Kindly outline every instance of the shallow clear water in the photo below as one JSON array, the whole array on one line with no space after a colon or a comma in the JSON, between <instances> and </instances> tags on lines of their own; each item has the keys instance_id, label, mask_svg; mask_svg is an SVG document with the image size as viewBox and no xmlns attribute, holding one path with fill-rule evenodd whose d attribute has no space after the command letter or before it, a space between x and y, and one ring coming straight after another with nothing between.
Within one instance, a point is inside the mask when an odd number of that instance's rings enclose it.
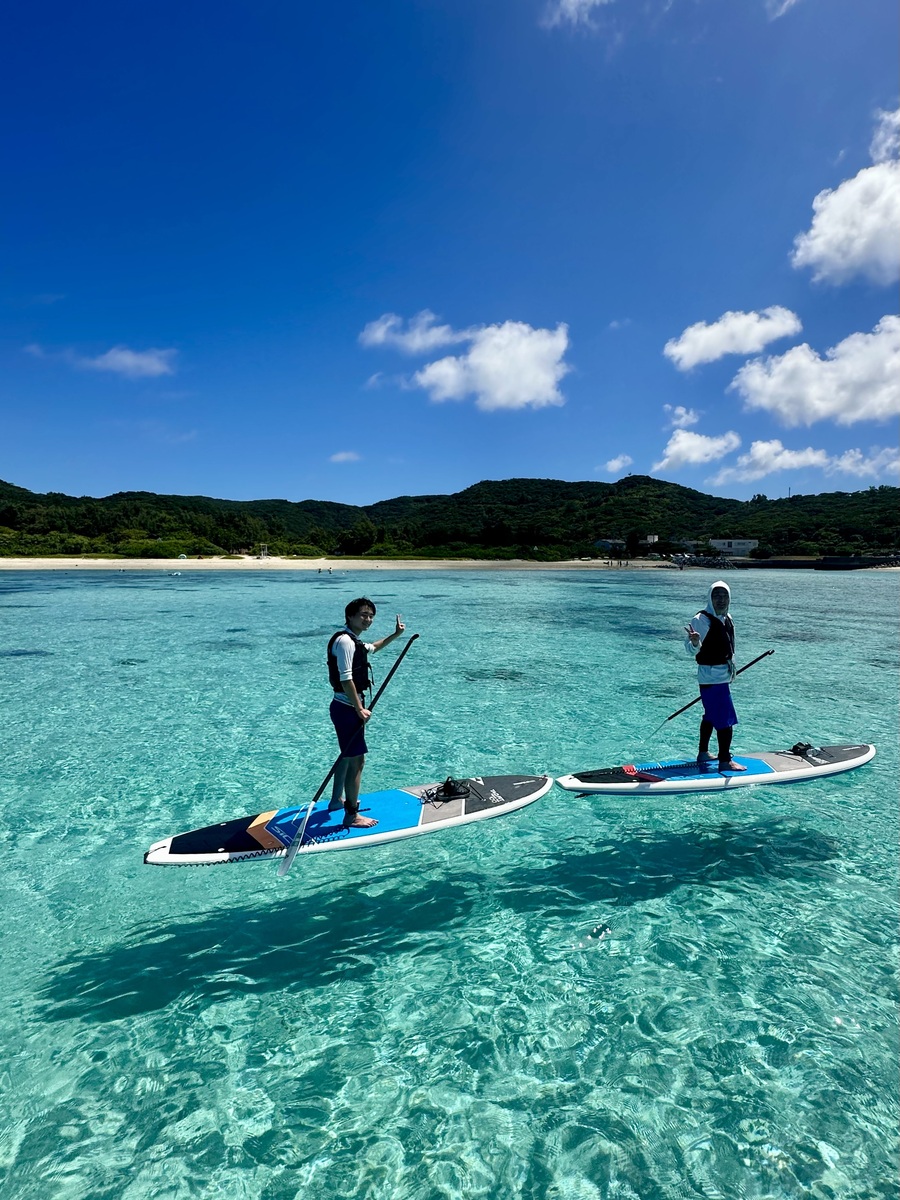
<instances>
[{"instance_id":1,"label":"shallow clear water","mask_svg":"<svg viewBox=\"0 0 900 1200\"><path fill-rule=\"evenodd\" d=\"M164 834L302 800L316 788L334 755L323 647L347 599L364 591L380 605L374 636L388 633L396 610L420 637L384 695L371 726L367 789L473 773L555 773L695 750L696 709L642 741L665 716L694 695L692 665L680 646L681 625L704 603L709 572L389 572L362 574L0 573L2 900L0 1186L5 1200L240 1198L667 1200L678 1197L866 1200L895 1196L898 696L897 573L736 572L732 577L741 664L770 646L777 652L737 681L737 749L873 740L879 753L871 765L834 779L702 797L581 798L556 790L518 815L363 852L301 856L285 881L270 863L176 871L143 867L142 851ZM397 652L392 647L373 660L379 680Z\"/></svg>"}]
</instances>

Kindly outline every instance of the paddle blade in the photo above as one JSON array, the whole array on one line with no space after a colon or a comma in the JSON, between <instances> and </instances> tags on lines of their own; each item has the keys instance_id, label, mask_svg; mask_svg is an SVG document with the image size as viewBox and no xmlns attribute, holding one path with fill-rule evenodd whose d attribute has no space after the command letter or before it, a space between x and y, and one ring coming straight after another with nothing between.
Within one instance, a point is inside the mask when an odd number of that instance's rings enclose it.
<instances>
[{"instance_id":1,"label":"paddle blade","mask_svg":"<svg viewBox=\"0 0 900 1200\"><path fill-rule=\"evenodd\" d=\"M301 846L306 827L313 808L316 802L317 796L308 806L301 824L297 832L291 841L284 856L279 865L277 873L279 877L285 877L291 869L295 858Z\"/></svg>"},{"instance_id":2,"label":"paddle blade","mask_svg":"<svg viewBox=\"0 0 900 1200\"><path fill-rule=\"evenodd\" d=\"M278 877L283 877L288 874L292 866L294 858L297 854L293 842L286 852L284 857L279 864L277 872Z\"/></svg>"}]
</instances>

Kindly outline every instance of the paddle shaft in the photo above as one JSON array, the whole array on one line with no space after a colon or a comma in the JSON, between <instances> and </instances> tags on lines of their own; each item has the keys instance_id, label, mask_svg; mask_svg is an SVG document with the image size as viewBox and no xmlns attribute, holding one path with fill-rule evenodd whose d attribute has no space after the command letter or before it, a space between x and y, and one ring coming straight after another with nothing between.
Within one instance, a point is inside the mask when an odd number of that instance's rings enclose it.
<instances>
[{"instance_id":1,"label":"paddle shaft","mask_svg":"<svg viewBox=\"0 0 900 1200\"><path fill-rule=\"evenodd\" d=\"M692 707L701 700L702 696L697 696L690 702L668 716L653 732L650 736L654 736L665 724ZM750 668L763 659L775 653L773 648L764 652L756 658L735 672L735 678Z\"/></svg>"},{"instance_id":2,"label":"paddle shaft","mask_svg":"<svg viewBox=\"0 0 900 1200\"><path fill-rule=\"evenodd\" d=\"M343 756L342 752L335 760L309 804L300 827L288 847L285 857L279 865L278 876L285 876L289 871L302 842L306 826L314 806L321 797L334 774ZM368 706L370 712L372 711L415 640L420 636L414 633L409 639ZM363 729L366 721L360 721L357 732Z\"/></svg>"}]
</instances>

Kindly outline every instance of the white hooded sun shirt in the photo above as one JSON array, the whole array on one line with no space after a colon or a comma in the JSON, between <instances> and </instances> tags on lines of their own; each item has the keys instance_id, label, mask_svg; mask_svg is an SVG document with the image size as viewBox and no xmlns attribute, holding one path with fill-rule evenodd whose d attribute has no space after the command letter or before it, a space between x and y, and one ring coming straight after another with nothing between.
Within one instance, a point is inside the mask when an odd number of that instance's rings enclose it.
<instances>
[{"instance_id":1,"label":"white hooded sun shirt","mask_svg":"<svg viewBox=\"0 0 900 1200\"><path fill-rule=\"evenodd\" d=\"M724 617L729 616L731 594L729 585L721 580L716 580L710 585L706 607L689 621L690 628L700 635L702 645L713 621L717 620L724 623ZM713 665L698 664L698 684L703 685L730 683L734 677L734 663ZM728 595L729 606L721 617L715 611L712 599L712 591L719 588L724 589ZM692 647L688 636L686 635L683 642L687 651L693 658L699 651L699 647Z\"/></svg>"}]
</instances>

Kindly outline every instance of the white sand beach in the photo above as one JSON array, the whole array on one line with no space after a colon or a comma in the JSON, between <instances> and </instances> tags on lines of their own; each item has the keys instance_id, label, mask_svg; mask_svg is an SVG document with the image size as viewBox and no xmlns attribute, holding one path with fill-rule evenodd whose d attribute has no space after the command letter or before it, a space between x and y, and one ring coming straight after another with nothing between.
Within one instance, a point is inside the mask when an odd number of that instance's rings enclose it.
<instances>
[{"instance_id":1,"label":"white sand beach","mask_svg":"<svg viewBox=\"0 0 900 1200\"><path fill-rule=\"evenodd\" d=\"M339 574L350 571L399 570L578 570L673 569L670 563L654 560L589 560L577 559L552 562L539 562L527 560L425 559L364 559L342 558L299 559L270 556L263 558L246 556L169 559L143 558L121 559L81 557L0 557L0 570L108 570L119 571L142 570L171 572L178 571L240 570L273 571L288 570Z\"/></svg>"}]
</instances>

